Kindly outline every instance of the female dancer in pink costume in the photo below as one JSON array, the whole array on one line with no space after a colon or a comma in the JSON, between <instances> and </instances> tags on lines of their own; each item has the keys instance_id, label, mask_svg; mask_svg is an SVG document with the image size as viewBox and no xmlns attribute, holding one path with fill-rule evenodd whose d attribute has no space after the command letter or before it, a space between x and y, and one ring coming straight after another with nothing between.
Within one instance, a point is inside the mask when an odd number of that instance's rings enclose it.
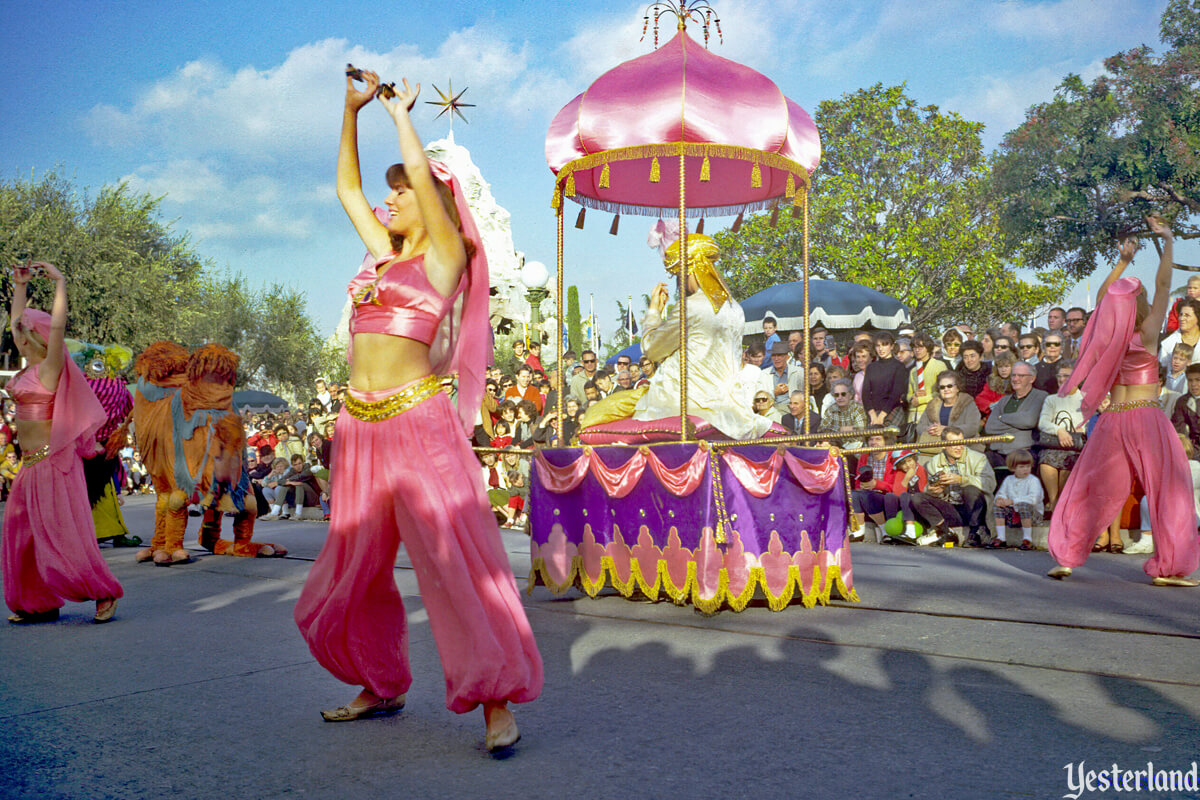
<instances>
[{"instance_id":1,"label":"female dancer in pink costume","mask_svg":"<svg viewBox=\"0 0 1200 800\"><path fill-rule=\"evenodd\" d=\"M40 262L14 267L14 294L11 314L14 343L29 365L10 380L6 388L16 402L16 425L23 452L22 465L13 485L4 514L1 555L5 602L14 613L8 621L23 624L57 620L63 602L96 600L95 623L110 622L123 590L101 556L95 534L81 457L94 455L97 448L95 433L107 421L105 412L64 346L68 299L62 273L51 264ZM42 272L56 282L52 314L25 307L27 285L34 271Z\"/></svg>"},{"instance_id":2,"label":"female dancer in pink costume","mask_svg":"<svg viewBox=\"0 0 1200 800\"><path fill-rule=\"evenodd\" d=\"M1158 362L1155 353L1168 302L1173 258L1173 236L1169 227L1157 218L1148 218L1150 229L1164 241L1152 305L1138 279L1120 277L1136 251L1136 243L1131 238L1122 243L1120 259L1098 292L1098 305L1081 341L1081 351L1071 378L1058 392L1064 396L1078 386L1083 393L1083 417L1090 417L1109 393L1112 404L1103 412L1056 505L1049 532L1049 551L1058 563L1047 575L1062 580L1085 561L1101 532L1119 512L1128 495L1133 474L1146 490L1156 551L1143 568L1158 586L1197 586L1197 581L1187 578L1200 564L1191 475L1179 438L1159 406Z\"/></svg>"},{"instance_id":3,"label":"female dancer in pink costume","mask_svg":"<svg viewBox=\"0 0 1200 800\"><path fill-rule=\"evenodd\" d=\"M295 618L315 658L339 679L365 688L349 705L321 713L328 722L352 720L402 709L410 683L405 612L392 572L400 540L411 557L444 670L447 708L460 714L483 704L489 751L514 744L520 735L507 703L533 701L543 687L542 663L467 439L480 403L490 343L487 266L476 228L456 180L444 166L428 160L408 115L421 86L405 87L391 100L378 96L395 122L404 164L389 168L388 222L380 223L363 194L357 152L357 113L377 95L379 76L363 70L366 89L359 92L349 76L337 171L337 192L345 210L376 262L367 264L350 284L352 369L334 440L331 525L327 542L312 569L295 610ZM458 370L457 414L437 372Z\"/></svg>"}]
</instances>

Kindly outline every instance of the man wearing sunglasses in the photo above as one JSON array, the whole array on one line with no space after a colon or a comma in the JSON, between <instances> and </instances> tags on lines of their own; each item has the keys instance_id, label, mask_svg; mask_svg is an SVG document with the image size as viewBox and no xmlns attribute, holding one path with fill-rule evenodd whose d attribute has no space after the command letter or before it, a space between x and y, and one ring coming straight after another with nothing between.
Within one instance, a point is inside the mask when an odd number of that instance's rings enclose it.
<instances>
[{"instance_id":1,"label":"man wearing sunglasses","mask_svg":"<svg viewBox=\"0 0 1200 800\"><path fill-rule=\"evenodd\" d=\"M583 371L571 377L570 382L570 393L582 406L586 401L584 390L584 384L594 379L597 373L598 363L596 353L591 350L584 350L581 355L580 362L583 367Z\"/></svg>"},{"instance_id":2,"label":"man wearing sunglasses","mask_svg":"<svg viewBox=\"0 0 1200 800\"><path fill-rule=\"evenodd\" d=\"M852 382L846 379L840 379L833 382L831 392L834 402L825 413L820 425L819 432L841 433L851 431L867 427L866 413L862 405L855 401ZM861 440L849 440L841 443L843 447L853 448L861 446Z\"/></svg>"}]
</instances>

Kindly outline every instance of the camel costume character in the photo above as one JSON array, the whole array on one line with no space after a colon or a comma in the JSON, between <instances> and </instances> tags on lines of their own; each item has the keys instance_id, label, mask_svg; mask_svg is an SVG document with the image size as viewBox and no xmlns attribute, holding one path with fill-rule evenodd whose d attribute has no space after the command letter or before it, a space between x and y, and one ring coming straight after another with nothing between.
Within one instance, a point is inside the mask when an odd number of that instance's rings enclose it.
<instances>
[{"instance_id":1,"label":"camel costume character","mask_svg":"<svg viewBox=\"0 0 1200 800\"><path fill-rule=\"evenodd\" d=\"M157 493L155 531L151 546L139 552L137 559L166 566L191 560L183 545L189 503L198 503L204 507L204 518L200 532L200 544L213 553L246 557L286 555L285 547L251 541L257 508L244 463L245 436L241 421L231 405L239 358L220 345L204 345L189 356L185 349L168 341L151 345L137 360L138 389L135 394L133 416L136 438ZM233 541L220 539L220 521L225 512L235 514Z\"/></svg>"}]
</instances>

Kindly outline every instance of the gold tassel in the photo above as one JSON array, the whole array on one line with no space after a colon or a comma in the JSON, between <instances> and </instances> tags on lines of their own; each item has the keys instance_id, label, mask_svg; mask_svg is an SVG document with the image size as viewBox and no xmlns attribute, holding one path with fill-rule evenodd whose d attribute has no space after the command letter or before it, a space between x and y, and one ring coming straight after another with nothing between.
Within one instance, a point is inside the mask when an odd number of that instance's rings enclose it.
<instances>
[{"instance_id":1,"label":"gold tassel","mask_svg":"<svg viewBox=\"0 0 1200 800\"><path fill-rule=\"evenodd\" d=\"M569 174L566 185L565 194L566 197L575 197L576 191L574 174L573 172Z\"/></svg>"},{"instance_id":2,"label":"gold tassel","mask_svg":"<svg viewBox=\"0 0 1200 800\"><path fill-rule=\"evenodd\" d=\"M705 222L704 218L701 218L698 223L696 230L696 233L700 234L704 234L704 226Z\"/></svg>"},{"instance_id":3,"label":"gold tassel","mask_svg":"<svg viewBox=\"0 0 1200 800\"><path fill-rule=\"evenodd\" d=\"M606 162L603 167L599 181L598 188L606 189L610 187L610 168L609 163Z\"/></svg>"},{"instance_id":4,"label":"gold tassel","mask_svg":"<svg viewBox=\"0 0 1200 800\"><path fill-rule=\"evenodd\" d=\"M576 229L584 229L586 208L581 208L576 221L575 225Z\"/></svg>"},{"instance_id":5,"label":"gold tassel","mask_svg":"<svg viewBox=\"0 0 1200 800\"><path fill-rule=\"evenodd\" d=\"M552 199L552 209L559 209L562 204L562 193L560 187L556 186Z\"/></svg>"},{"instance_id":6,"label":"gold tassel","mask_svg":"<svg viewBox=\"0 0 1200 800\"><path fill-rule=\"evenodd\" d=\"M620 216L617 213L614 217L609 231L610 235L617 235L618 231L619 221Z\"/></svg>"},{"instance_id":7,"label":"gold tassel","mask_svg":"<svg viewBox=\"0 0 1200 800\"><path fill-rule=\"evenodd\" d=\"M751 188L762 188L763 184L762 179L762 175L760 166L758 162L754 162L751 177Z\"/></svg>"},{"instance_id":8,"label":"gold tassel","mask_svg":"<svg viewBox=\"0 0 1200 800\"><path fill-rule=\"evenodd\" d=\"M734 222L731 228L731 232L736 233L740 228L743 223L744 219L744 211L739 213Z\"/></svg>"},{"instance_id":9,"label":"gold tassel","mask_svg":"<svg viewBox=\"0 0 1200 800\"><path fill-rule=\"evenodd\" d=\"M657 157L654 157L652 161L649 181L653 183L659 183L661 178L659 161Z\"/></svg>"},{"instance_id":10,"label":"gold tassel","mask_svg":"<svg viewBox=\"0 0 1200 800\"><path fill-rule=\"evenodd\" d=\"M710 181L711 173L709 156L705 155L701 167L699 180L702 182L706 182Z\"/></svg>"},{"instance_id":11,"label":"gold tassel","mask_svg":"<svg viewBox=\"0 0 1200 800\"><path fill-rule=\"evenodd\" d=\"M789 173L787 179L785 195L786 197L791 198L795 197L796 193L796 186L794 174Z\"/></svg>"}]
</instances>

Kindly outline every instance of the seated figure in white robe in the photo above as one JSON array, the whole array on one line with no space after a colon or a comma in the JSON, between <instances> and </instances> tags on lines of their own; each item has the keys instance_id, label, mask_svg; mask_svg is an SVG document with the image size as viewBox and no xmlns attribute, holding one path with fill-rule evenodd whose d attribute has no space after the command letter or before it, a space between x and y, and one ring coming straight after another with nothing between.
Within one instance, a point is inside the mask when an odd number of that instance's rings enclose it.
<instances>
[{"instance_id":1,"label":"seated figure in white robe","mask_svg":"<svg viewBox=\"0 0 1200 800\"><path fill-rule=\"evenodd\" d=\"M744 330L744 314L740 305L734 300L715 265L721 252L714 240L702 234L687 234L688 257L687 344L688 414L700 417L731 439L759 438L769 429L771 420L752 412L752 401L758 382L747 382L742 375L741 340ZM660 364L650 382L649 389L638 401L633 413L634 420L651 420L679 416L681 406L680 367L680 321L678 304L664 319L662 315L669 297L666 283L659 283L652 292L650 304L643 321L642 353ZM664 264L670 274L679 275L681 240L677 240L665 251Z\"/></svg>"}]
</instances>

